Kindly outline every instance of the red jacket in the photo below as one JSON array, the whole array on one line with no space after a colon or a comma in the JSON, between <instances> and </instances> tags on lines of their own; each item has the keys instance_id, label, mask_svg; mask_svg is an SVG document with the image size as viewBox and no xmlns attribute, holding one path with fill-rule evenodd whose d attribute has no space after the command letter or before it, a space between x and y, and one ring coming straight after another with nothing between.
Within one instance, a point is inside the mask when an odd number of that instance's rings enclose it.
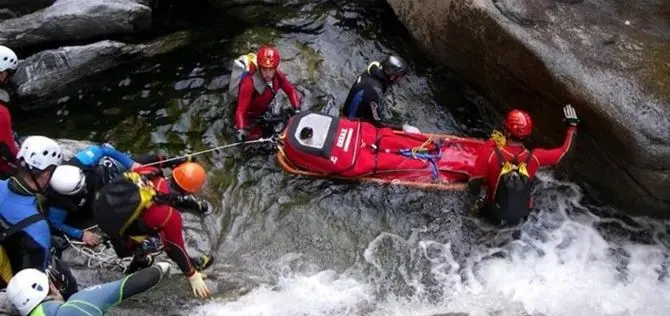
<instances>
[{"instance_id":1,"label":"red jacket","mask_svg":"<svg viewBox=\"0 0 670 316\"><path fill-rule=\"evenodd\" d=\"M537 148L530 151L526 149L523 145L506 145L500 150L506 161L511 161L516 154L517 156L517 161L520 162L526 161L530 152L532 152L532 156L528 163L527 170L531 180L533 179L538 169L544 167L553 166L559 163L572 146L577 131L576 127L571 126L567 129L564 142L562 146L558 148L549 149ZM495 143L491 141L490 146L485 146L479 151L473 172L473 178L483 178L487 188L487 197L489 201L493 201L498 184L499 175L501 170L500 162L495 152Z\"/></svg>"},{"instance_id":2,"label":"red jacket","mask_svg":"<svg viewBox=\"0 0 670 316\"><path fill-rule=\"evenodd\" d=\"M296 90L283 73L277 69L276 74L272 81L272 88L263 80L260 71L253 71L242 79L240 83L238 101L235 118L235 125L237 129L248 128L250 124L248 119L259 116L267 111L275 96L279 89L283 90L287 95L291 104L295 109L299 109L300 105L300 99Z\"/></svg>"},{"instance_id":3,"label":"red jacket","mask_svg":"<svg viewBox=\"0 0 670 316\"><path fill-rule=\"evenodd\" d=\"M2 157L0 160L0 173L11 173L14 168L8 162L15 162L18 151L17 145L14 138L11 115L6 105L0 100L0 156Z\"/></svg>"}]
</instances>

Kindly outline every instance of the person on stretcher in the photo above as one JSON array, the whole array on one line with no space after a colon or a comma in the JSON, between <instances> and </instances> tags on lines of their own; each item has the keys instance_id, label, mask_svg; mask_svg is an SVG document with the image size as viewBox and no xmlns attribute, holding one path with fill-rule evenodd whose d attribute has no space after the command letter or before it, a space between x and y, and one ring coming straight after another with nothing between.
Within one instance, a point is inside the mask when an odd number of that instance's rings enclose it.
<instances>
[{"instance_id":1,"label":"person on stretcher","mask_svg":"<svg viewBox=\"0 0 670 316\"><path fill-rule=\"evenodd\" d=\"M385 175L403 173L402 179L426 182L440 179L443 172L462 172L465 179L468 177L467 172L474 163L474 154L481 143L476 141L460 141L454 146L442 138L433 138L427 135L397 132L390 128L379 128L368 122L336 117L321 113L303 112L295 117L290 123L284 136L282 151L290 162L300 169L340 177L362 177L370 175ZM454 177L450 177L442 180L452 181Z\"/></svg>"}]
</instances>

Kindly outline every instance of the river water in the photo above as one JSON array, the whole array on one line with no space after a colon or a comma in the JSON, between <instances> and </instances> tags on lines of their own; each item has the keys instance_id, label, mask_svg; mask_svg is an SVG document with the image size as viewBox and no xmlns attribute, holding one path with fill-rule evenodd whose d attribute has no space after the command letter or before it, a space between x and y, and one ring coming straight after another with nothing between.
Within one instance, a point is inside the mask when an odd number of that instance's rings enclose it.
<instances>
[{"instance_id":1,"label":"river water","mask_svg":"<svg viewBox=\"0 0 670 316\"><path fill-rule=\"evenodd\" d=\"M203 302L192 299L184 281L177 276L153 292L122 306L113 314L200 315L434 315L457 313L476 315L667 315L670 310L670 222L612 215L614 210L588 201L579 186L549 172L541 173L535 193L540 211L519 229L496 230L467 214L462 202L463 192L433 192L407 188L296 177L283 172L274 161L274 156L257 148L235 149L198 157L211 171L205 195L216 208L216 214L202 220L185 213L188 250L214 253L217 261L208 274L216 298ZM390 93L391 115L409 121L423 130L484 137L498 118L484 100L446 70L434 64L420 53L386 4L371 1L364 4L315 2L282 9L261 6L203 18L192 31L193 43L185 49L148 61L138 62L73 84L52 100L57 105L47 110L14 113L17 127L22 134L42 133L53 137L107 141L131 152L160 151L174 155L231 143L233 101L226 95L231 59L256 47L256 43L269 41L278 46L282 54L282 67L304 96L304 107L337 114L352 82L368 62L392 51L404 56L412 66L412 74ZM77 268L83 286L114 279L120 275ZM284 95L277 100L287 106Z\"/></svg>"}]
</instances>

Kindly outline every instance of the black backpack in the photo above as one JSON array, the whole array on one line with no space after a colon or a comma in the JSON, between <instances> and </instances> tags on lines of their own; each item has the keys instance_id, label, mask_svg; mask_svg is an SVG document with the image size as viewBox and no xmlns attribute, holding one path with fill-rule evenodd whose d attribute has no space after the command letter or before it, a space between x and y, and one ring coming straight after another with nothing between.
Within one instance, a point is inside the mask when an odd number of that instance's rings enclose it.
<instances>
[{"instance_id":1,"label":"black backpack","mask_svg":"<svg viewBox=\"0 0 670 316\"><path fill-rule=\"evenodd\" d=\"M533 156L532 150L523 162L518 162L518 154L513 157L510 161L505 160L503 155L499 148L495 146L495 150L500 166L500 172L498 179L492 206L493 215L495 219L505 223L514 225L527 217L530 211L530 206L532 183L527 167Z\"/></svg>"}]
</instances>

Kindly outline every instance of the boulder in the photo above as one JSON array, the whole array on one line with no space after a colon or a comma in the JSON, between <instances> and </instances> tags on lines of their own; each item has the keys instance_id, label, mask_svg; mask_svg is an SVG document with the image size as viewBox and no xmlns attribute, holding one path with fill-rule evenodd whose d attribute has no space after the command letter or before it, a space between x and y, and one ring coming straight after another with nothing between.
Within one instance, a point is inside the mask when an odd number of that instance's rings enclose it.
<instances>
[{"instance_id":1,"label":"boulder","mask_svg":"<svg viewBox=\"0 0 670 316\"><path fill-rule=\"evenodd\" d=\"M13 12L20 13L19 15L23 14L27 14L43 8L47 7L57 0L0 0L0 9L10 10Z\"/></svg>"},{"instance_id":2,"label":"boulder","mask_svg":"<svg viewBox=\"0 0 670 316\"><path fill-rule=\"evenodd\" d=\"M502 113L512 106L528 110L535 119L535 134L544 136L535 140L535 145L546 147L560 145L565 128L561 123L561 105L572 102L583 121L573 159L564 163L578 179L586 181L597 197L638 215L670 216L670 83L670 2L658 0L535 0L531 1L511 0L387 0L401 21L431 57L448 66L490 99Z\"/></svg>"},{"instance_id":3,"label":"boulder","mask_svg":"<svg viewBox=\"0 0 670 316\"><path fill-rule=\"evenodd\" d=\"M131 33L141 30L151 29L151 10L144 0L59 0L46 8L17 18L6 20L0 23L0 43L15 49L36 45L49 44L55 42L89 40L98 37Z\"/></svg>"},{"instance_id":4,"label":"boulder","mask_svg":"<svg viewBox=\"0 0 670 316\"><path fill-rule=\"evenodd\" d=\"M56 49L43 51L33 55L21 61L12 81L17 87L17 95L23 98L34 99L46 96L72 82L91 75L134 60L138 58L149 57L167 52L188 43L190 33L184 32L179 32L155 40L146 44L128 44L116 41L107 40L81 46L69 46ZM47 106L45 103L37 106Z\"/></svg>"}]
</instances>

